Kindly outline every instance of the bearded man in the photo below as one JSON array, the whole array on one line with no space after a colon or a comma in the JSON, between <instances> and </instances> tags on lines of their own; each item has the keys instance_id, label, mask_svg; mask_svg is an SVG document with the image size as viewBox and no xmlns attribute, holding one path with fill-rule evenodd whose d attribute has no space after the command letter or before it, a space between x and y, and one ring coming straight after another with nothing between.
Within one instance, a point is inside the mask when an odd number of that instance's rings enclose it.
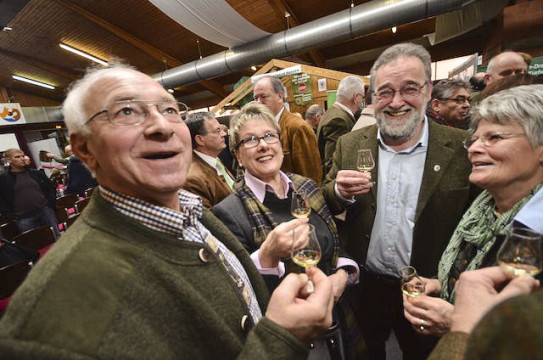
<instances>
[{"instance_id":1,"label":"bearded man","mask_svg":"<svg viewBox=\"0 0 543 360\"><path fill-rule=\"evenodd\" d=\"M385 342L393 328L406 359L424 359L434 344L415 333L404 317L398 270L411 264L424 277L436 276L438 262L460 218L478 191L467 181L471 168L461 141L469 134L462 130L441 126L427 119L424 113L431 93L431 61L429 53L421 46L413 44L398 44L386 50L376 61L371 71L371 83L376 124L349 133L339 138L334 154L332 168L325 179L324 194L329 207L335 213L346 211L345 222L341 229L340 236L346 251L354 257L362 269L359 284L352 287L349 297L368 347L370 359L385 359ZM356 172L357 152L361 149L371 149L377 165L371 172Z\"/></svg>"}]
</instances>

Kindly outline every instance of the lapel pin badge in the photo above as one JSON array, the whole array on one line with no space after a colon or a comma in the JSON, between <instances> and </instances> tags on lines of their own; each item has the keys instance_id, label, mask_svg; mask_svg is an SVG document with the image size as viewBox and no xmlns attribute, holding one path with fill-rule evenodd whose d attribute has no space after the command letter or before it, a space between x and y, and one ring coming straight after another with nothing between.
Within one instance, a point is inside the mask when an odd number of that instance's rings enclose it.
<instances>
[{"instance_id":1,"label":"lapel pin badge","mask_svg":"<svg viewBox=\"0 0 543 360\"><path fill-rule=\"evenodd\" d=\"M436 172L440 171L440 165L435 165L434 168L435 173Z\"/></svg>"}]
</instances>

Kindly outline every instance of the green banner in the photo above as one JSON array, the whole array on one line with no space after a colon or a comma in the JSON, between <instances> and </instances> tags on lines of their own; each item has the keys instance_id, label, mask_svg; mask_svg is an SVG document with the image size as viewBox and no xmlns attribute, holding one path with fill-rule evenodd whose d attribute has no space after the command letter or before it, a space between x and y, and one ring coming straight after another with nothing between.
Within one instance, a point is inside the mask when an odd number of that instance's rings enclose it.
<instances>
[{"instance_id":1,"label":"green banner","mask_svg":"<svg viewBox=\"0 0 543 360\"><path fill-rule=\"evenodd\" d=\"M311 75L303 73L299 74L292 75L292 83L294 102L297 105L304 105L309 104L313 102L312 92Z\"/></svg>"}]
</instances>

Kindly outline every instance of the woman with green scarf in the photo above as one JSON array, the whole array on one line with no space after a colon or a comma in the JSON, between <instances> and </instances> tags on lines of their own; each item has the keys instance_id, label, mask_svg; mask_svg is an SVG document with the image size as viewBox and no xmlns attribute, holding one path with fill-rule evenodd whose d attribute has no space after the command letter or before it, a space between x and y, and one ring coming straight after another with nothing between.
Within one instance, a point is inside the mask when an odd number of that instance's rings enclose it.
<instances>
[{"instance_id":1,"label":"woman with green scarf","mask_svg":"<svg viewBox=\"0 0 543 360\"><path fill-rule=\"evenodd\" d=\"M422 296L416 298L404 299L404 313L407 320L411 322L416 331L422 334L440 336L449 330L453 308L455 282L462 272L496 265L496 255L506 232L519 211L543 185L543 85L529 85L501 91L485 99L472 111L471 126L473 133L465 142L469 158L473 166L470 181L484 189L464 215L457 227L440 261L437 279L425 279L426 285L425 295L440 294L440 297Z\"/></svg>"}]
</instances>

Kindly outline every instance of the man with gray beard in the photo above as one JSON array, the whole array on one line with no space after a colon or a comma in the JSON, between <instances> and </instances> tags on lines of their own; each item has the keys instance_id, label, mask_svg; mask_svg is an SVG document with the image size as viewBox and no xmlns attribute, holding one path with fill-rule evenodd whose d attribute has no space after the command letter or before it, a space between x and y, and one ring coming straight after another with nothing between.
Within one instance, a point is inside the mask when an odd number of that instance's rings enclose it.
<instances>
[{"instance_id":1,"label":"man with gray beard","mask_svg":"<svg viewBox=\"0 0 543 360\"><path fill-rule=\"evenodd\" d=\"M434 344L434 340L415 333L404 317L398 270L409 265L415 267L420 275L431 278L436 275L438 262L459 220L478 191L467 181L471 168L462 144L468 133L462 130L441 126L427 119L425 115L426 106L431 94L431 61L429 53L421 46L407 43L393 46L382 53L371 69L371 86L374 90L373 99L376 124L347 134L339 138L333 158L333 165L325 180L324 194L329 207L335 213L347 212L340 234L344 249L357 260L361 268L360 283L350 288L349 299L367 345L370 359L385 359L385 342L393 329L403 351L404 359L425 359ZM357 152L361 149L371 149L377 166L370 172L357 172ZM425 319L421 319L419 328L424 329Z\"/></svg>"}]
</instances>

